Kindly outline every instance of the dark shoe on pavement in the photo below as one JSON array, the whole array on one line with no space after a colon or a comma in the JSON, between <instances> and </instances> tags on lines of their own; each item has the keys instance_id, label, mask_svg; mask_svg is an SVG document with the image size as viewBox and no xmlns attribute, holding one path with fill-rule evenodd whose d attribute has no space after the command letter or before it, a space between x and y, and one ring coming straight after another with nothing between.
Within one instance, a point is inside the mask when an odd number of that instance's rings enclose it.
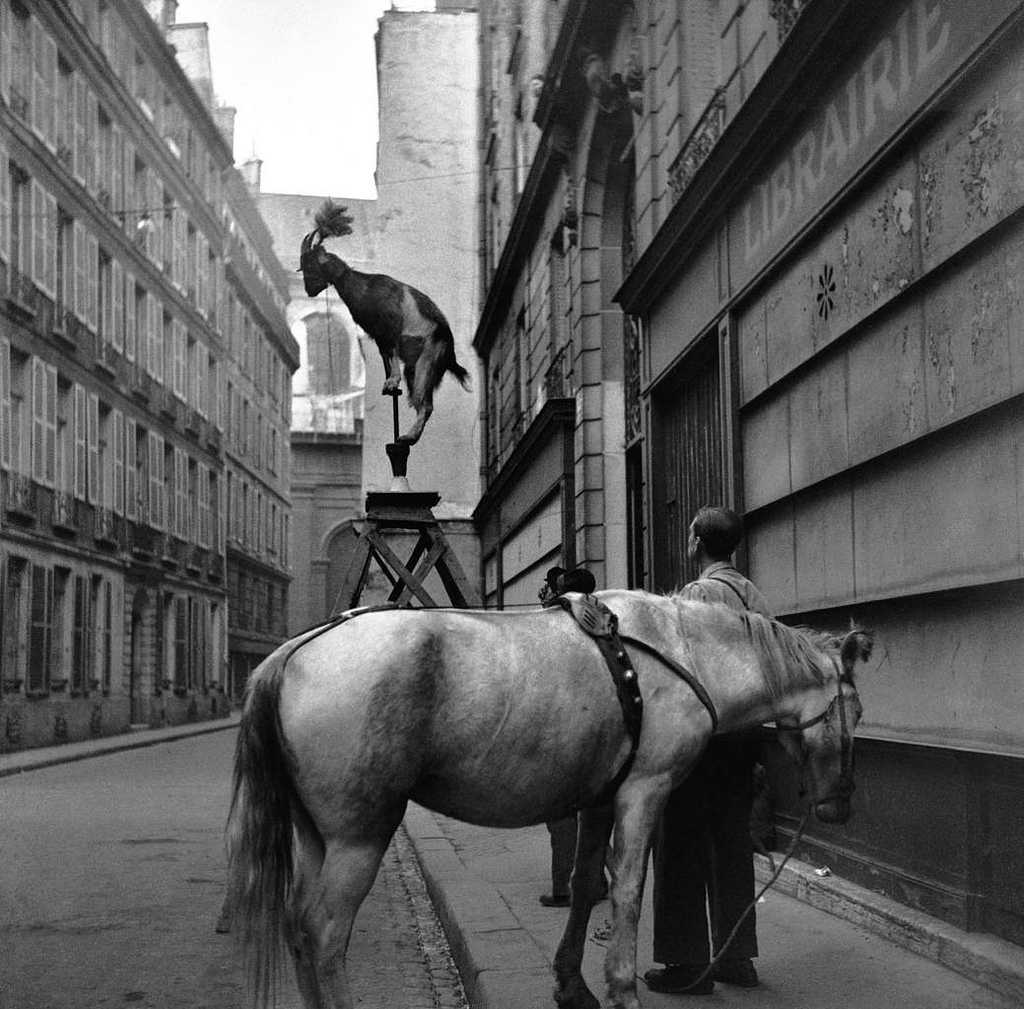
<instances>
[{"instance_id":1,"label":"dark shoe on pavement","mask_svg":"<svg viewBox=\"0 0 1024 1009\"><path fill-rule=\"evenodd\" d=\"M553 908L565 908L570 906L570 894L544 894L540 896L539 901L543 906Z\"/></svg>"},{"instance_id":2,"label":"dark shoe on pavement","mask_svg":"<svg viewBox=\"0 0 1024 1009\"><path fill-rule=\"evenodd\" d=\"M711 994L714 989L714 978L709 974L695 984L706 969L706 965L699 966L687 965L668 965L663 968L653 968L645 972L643 978L649 989L656 992L691 995Z\"/></svg>"},{"instance_id":3,"label":"dark shoe on pavement","mask_svg":"<svg viewBox=\"0 0 1024 1009\"><path fill-rule=\"evenodd\" d=\"M758 987L759 982L758 976L751 959L745 958L732 959L726 958L717 963L712 973L715 980L741 987L748 988Z\"/></svg>"}]
</instances>

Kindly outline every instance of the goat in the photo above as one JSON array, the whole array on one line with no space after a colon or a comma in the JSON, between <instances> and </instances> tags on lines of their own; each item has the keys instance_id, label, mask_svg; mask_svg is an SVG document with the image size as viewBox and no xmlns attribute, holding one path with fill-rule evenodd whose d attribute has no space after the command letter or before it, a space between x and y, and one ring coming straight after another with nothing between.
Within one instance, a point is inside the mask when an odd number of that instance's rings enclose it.
<instances>
[{"instance_id":1,"label":"goat","mask_svg":"<svg viewBox=\"0 0 1024 1009\"><path fill-rule=\"evenodd\" d=\"M403 371L411 408L416 410L416 419L410 430L399 436L398 441L413 444L418 441L433 410L433 394L448 371L467 389L468 372L456 362L453 334L442 312L429 297L409 285L382 274L367 274L355 270L337 256L323 248L324 238L352 233L350 217L344 208L327 199L314 216L317 227L303 238L299 264L307 295L313 298L329 285L333 286L356 322L374 341L383 358L386 378L381 394L399 395Z\"/></svg>"}]
</instances>

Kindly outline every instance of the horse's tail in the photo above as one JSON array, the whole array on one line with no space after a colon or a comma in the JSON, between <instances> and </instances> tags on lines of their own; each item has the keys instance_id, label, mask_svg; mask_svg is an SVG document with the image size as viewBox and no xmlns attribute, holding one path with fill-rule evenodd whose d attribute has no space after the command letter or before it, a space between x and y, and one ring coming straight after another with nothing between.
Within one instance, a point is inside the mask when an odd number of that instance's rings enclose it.
<instances>
[{"instance_id":1,"label":"horse's tail","mask_svg":"<svg viewBox=\"0 0 1024 1009\"><path fill-rule=\"evenodd\" d=\"M274 995L279 976L283 947L287 905L293 882L294 870L292 802L294 798L291 775L281 741L278 706L284 657L272 656L254 673L249 685L236 743L232 795L228 823L229 871L229 902L233 929L237 927L246 952L255 1004L267 1005Z\"/></svg>"}]
</instances>

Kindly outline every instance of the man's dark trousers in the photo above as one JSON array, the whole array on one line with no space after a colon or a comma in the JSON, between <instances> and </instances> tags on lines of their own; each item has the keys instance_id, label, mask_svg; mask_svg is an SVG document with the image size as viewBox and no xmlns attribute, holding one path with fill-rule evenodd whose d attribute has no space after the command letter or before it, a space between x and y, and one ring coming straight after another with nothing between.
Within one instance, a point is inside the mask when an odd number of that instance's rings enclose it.
<instances>
[{"instance_id":1,"label":"man's dark trousers","mask_svg":"<svg viewBox=\"0 0 1024 1009\"><path fill-rule=\"evenodd\" d=\"M705 906L705 890L709 909L714 953L718 953L748 905L754 889L753 847L749 831L753 784L753 770L758 748L756 729L714 737L689 777L672 793L655 835L654 960L664 964L706 965L712 957ZM728 958L752 958L758 956L755 912L752 908L728 950Z\"/></svg>"}]
</instances>

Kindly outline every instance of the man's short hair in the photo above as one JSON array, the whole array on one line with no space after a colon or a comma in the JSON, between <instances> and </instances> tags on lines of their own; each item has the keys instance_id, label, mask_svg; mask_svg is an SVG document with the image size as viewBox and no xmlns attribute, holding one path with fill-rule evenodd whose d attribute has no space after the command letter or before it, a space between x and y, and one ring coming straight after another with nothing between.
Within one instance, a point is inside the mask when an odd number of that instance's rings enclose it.
<instances>
[{"instance_id":1,"label":"man's short hair","mask_svg":"<svg viewBox=\"0 0 1024 1009\"><path fill-rule=\"evenodd\" d=\"M715 506L705 506L700 509L695 516L692 524L694 533L701 541L707 554L715 560L729 559L742 539L744 531L742 519L730 508Z\"/></svg>"}]
</instances>

